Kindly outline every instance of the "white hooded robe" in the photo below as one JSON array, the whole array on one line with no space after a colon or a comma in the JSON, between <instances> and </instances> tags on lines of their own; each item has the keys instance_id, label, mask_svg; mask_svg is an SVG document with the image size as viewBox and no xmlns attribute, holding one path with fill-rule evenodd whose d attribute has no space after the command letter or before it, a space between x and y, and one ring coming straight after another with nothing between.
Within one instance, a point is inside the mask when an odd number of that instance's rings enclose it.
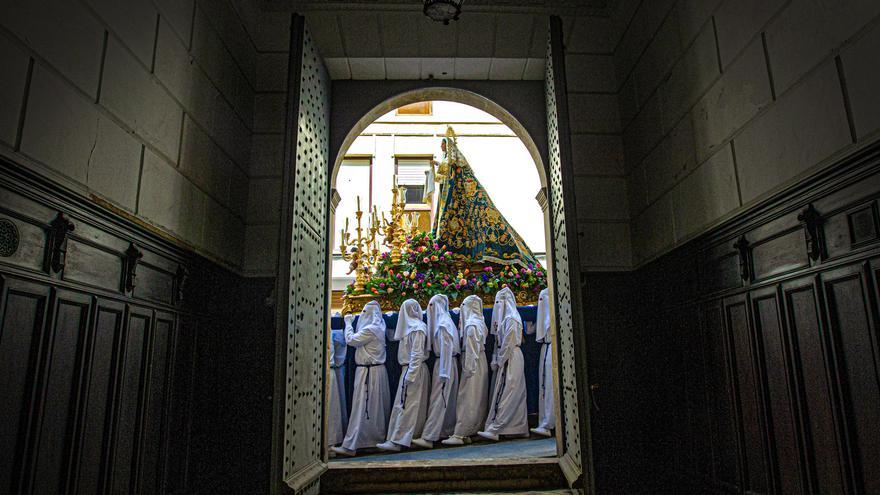
<instances>
[{"instance_id":1,"label":"white hooded robe","mask_svg":"<svg viewBox=\"0 0 880 495\"><path fill-rule=\"evenodd\" d=\"M407 447L411 444L412 439L420 437L425 422L428 402L429 382L430 378L429 371L424 362L428 357L427 328L422 319L422 311L418 302L409 298L401 306L398 318L394 339L399 341L398 358L402 370L388 425L387 441Z\"/></svg>"},{"instance_id":2,"label":"white hooded robe","mask_svg":"<svg viewBox=\"0 0 880 495\"><path fill-rule=\"evenodd\" d=\"M477 295L470 295L462 303L460 317L460 324L463 342L463 348L461 358L461 373L456 406L456 422L453 436L464 438L475 435L484 424L488 408L489 372L485 349L485 341L488 330L484 319L482 301Z\"/></svg>"},{"instance_id":3,"label":"white hooded robe","mask_svg":"<svg viewBox=\"0 0 880 495\"><path fill-rule=\"evenodd\" d=\"M550 302L549 289L545 288L541 292L539 296L536 321L532 331L535 332L537 343L541 344L541 350L538 364L539 378L538 417L538 427L550 430L555 429L555 401L553 377L552 354L553 350L550 334Z\"/></svg>"},{"instance_id":4,"label":"white hooded robe","mask_svg":"<svg viewBox=\"0 0 880 495\"><path fill-rule=\"evenodd\" d=\"M451 436L454 430L458 380L458 366L456 357L460 352L460 341L457 327L449 314L449 305L447 296L438 293L430 299L427 312L428 332L436 359L434 363L430 401L428 415L421 438L432 442Z\"/></svg>"},{"instance_id":5,"label":"white hooded robe","mask_svg":"<svg viewBox=\"0 0 880 495\"><path fill-rule=\"evenodd\" d=\"M330 352L329 358L330 370L327 396L329 401L328 412L329 416L328 423L328 445L333 446L339 444L343 441L348 421L345 391L344 368L347 351L347 347L343 330L332 330Z\"/></svg>"},{"instance_id":6,"label":"white hooded robe","mask_svg":"<svg viewBox=\"0 0 880 495\"><path fill-rule=\"evenodd\" d=\"M379 304L373 300L365 305L357 323L356 332L350 325L346 325L345 334L347 345L355 347L355 360L356 366L351 413L346 435L342 444L343 448L353 451L360 448L373 447L384 440L391 401L387 372L384 364L386 357L386 330Z\"/></svg>"},{"instance_id":7,"label":"white hooded robe","mask_svg":"<svg viewBox=\"0 0 880 495\"><path fill-rule=\"evenodd\" d=\"M497 365L496 376L490 401L490 407L486 421L484 431L497 435L524 435L529 433L527 417L526 392L523 355L520 349L523 335L523 324L517 309L514 294L509 288L503 288L496 296L493 312L493 327L497 322L497 355L495 359Z\"/></svg>"}]
</instances>

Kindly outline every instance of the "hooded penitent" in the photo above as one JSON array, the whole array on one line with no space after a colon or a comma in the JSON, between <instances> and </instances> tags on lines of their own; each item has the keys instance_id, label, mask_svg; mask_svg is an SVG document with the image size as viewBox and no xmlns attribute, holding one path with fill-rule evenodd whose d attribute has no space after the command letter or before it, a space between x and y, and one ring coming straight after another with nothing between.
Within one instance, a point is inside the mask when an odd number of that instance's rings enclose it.
<instances>
[{"instance_id":1,"label":"hooded penitent","mask_svg":"<svg viewBox=\"0 0 880 495\"><path fill-rule=\"evenodd\" d=\"M343 440L348 421L345 388L345 363L347 351L347 346L345 341L344 330L331 330L331 344L328 359L330 370L327 396L329 401L328 414L328 445L339 445Z\"/></svg>"},{"instance_id":2,"label":"hooded penitent","mask_svg":"<svg viewBox=\"0 0 880 495\"><path fill-rule=\"evenodd\" d=\"M455 424L455 414L458 380L458 368L455 357L460 353L460 341L457 327L450 316L447 296L438 293L430 299L427 312L428 332L431 338L431 345L436 358L433 371L431 396L428 415L422 435L423 440L431 442L450 436L453 432Z\"/></svg>"},{"instance_id":3,"label":"hooded penitent","mask_svg":"<svg viewBox=\"0 0 880 495\"><path fill-rule=\"evenodd\" d=\"M537 316L535 326L536 342L542 343L538 367L539 371L539 409L538 428L534 431L548 435L550 430L555 428L555 400L553 379L552 354L552 349L550 329L551 322L550 313L550 299L549 290L545 288L540 292L537 309Z\"/></svg>"},{"instance_id":4,"label":"hooded penitent","mask_svg":"<svg viewBox=\"0 0 880 495\"><path fill-rule=\"evenodd\" d=\"M461 306L460 323L462 337L461 374L456 407L456 422L453 436L460 439L472 436L483 426L488 406L488 388L489 384L488 367L485 351L485 341L488 330L484 319L482 302L479 296L471 295L464 299ZM449 442L455 444L461 442Z\"/></svg>"},{"instance_id":5,"label":"hooded penitent","mask_svg":"<svg viewBox=\"0 0 880 495\"><path fill-rule=\"evenodd\" d=\"M345 332L347 344L355 348L355 362L356 366L351 414L347 431L342 447L350 452L359 448L372 447L384 439L387 421L390 413L390 393L387 374L384 364L386 357L385 340L386 328L378 302L373 301L366 304L357 322L356 332L347 322Z\"/></svg>"},{"instance_id":6,"label":"hooded penitent","mask_svg":"<svg viewBox=\"0 0 880 495\"><path fill-rule=\"evenodd\" d=\"M496 349L495 364L497 368L497 377L494 381L489 410L484 431L490 435L520 435L528 433L524 363L521 349L523 327L513 292L507 287L497 293L493 313L493 325L496 335Z\"/></svg>"},{"instance_id":7,"label":"hooded penitent","mask_svg":"<svg viewBox=\"0 0 880 495\"><path fill-rule=\"evenodd\" d=\"M399 342L398 359L402 370L389 422L386 442L409 447L412 439L421 435L426 415L428 400L429 372L423 362L428 358L427 341L427 326L422 320L422 311L418 302L410 298L401 305L394 337ZM383 448L394 448L390 445Z\"/></svg>"}]
</instances>

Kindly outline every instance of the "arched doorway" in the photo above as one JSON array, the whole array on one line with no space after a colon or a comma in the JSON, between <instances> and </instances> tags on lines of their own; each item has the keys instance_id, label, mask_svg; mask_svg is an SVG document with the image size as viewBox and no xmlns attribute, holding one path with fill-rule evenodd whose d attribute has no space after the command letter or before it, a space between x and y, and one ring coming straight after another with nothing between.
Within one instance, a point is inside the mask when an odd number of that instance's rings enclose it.
<instances>
[{"instance_id":1,"label":"arched doorway","mask_svg":"<svg viewBox=\"0 0 880 495\"><path fill-rule=\"evenodd\" d=\"M340 230L360 224L355 211L355 204L364 211L377 211L381 218L390 213L393 191L400 187L416 193L402 203L404 210L422 221L413 223L418 232L430 233L437 202L424 203L425 175L432 159L441 160L440 146L445 134L454 128L458 150L466 157L475 176L494 205L521 238L536 263L522 269L523 276L533 273L532 268L542 277L547 265L545 247L549 245L546 202L538 202L545 195L543 169L539 151L522 124L494 102L471 92L453 88L430 88L401 94L378 105L356 124L342 144L349 147L339 154L332 175L331 185L333 198L327 235L335 239L328 250L333 253L328 272L331 291L331 323L339 340L344 325L336 312L341 310L342 289L355 283L338 244ZM524 374L528 411L532 416L532 427L538 426L538 403L544 394L553 405L549 408L552 417L557 417L555 372L540 373L540 364L553 367L553 354L536 341L534 331L535 305L540 288L519 289L513 284L525 326L521 349L526 366ZM559 443L539 436L527 440L517 439L515 445L468 447L454 451L406 451L405 455L366 455L369 460L428 460L442 457L447 459L520 458L556 456ZM385 367L388 372L392 395L397 388L399 369L395 341L387 342ZM347 369L348 379L343 385L351 397L355 367L350 348L347 363L337 365ZM413 98L423 113L418 116L399 113ZM462 94L470 101L478 97L482 108L452 101ZM520 134L483 108L489 108L519 129ZM487 309L498 288L482 293ZM438 96L443 100L419 100L422 94ZM489 336L487 361L491 360L493 336ZM428 296L409 295L421 300L424 308ZM465 294L478 293L479 285L466 290ZM545 386L540 388L541 376L546 376ZM347 308L356 315L359 306ZM396 310L399 302L384 309ZM436 287L447 282L434 280ZM333 395L324 397L329 404ZM333 462L344 462L344 457Z\"/></svg>"},{"instance_id":2,"label":"arched doorway","mask_svg":"<svg viewBox=\"0 0 880 495\"><path fill-rule=\"evenodd\" d=\"M328 76L300 17L295 15L292 33L282 203L282 228L276 290L276 364L272 480L277 494L292 489L298 493L316 493L320 488L320 476L327 468L323 452L322 416L328 299L326 266L329 258L327 230L330 216L330 185L341 145L331 148L330 87ZM547 154L535 153L548 207L544 217L550 242L549 281L553 292L558 348L561 405L559 429L563 432L556 466L571 486L591 485L586 385L585 346L582 335L573 330L580 327L580 294L576 279L578 255L576 241L568 242L576 230L573 215L565 215L566 207L574 209L567 108L559 21L553 18L551 24L545 85ZM362 125L390 106L432 98L428 91L450 89L423 86L420 92L400 93L369 103L369 95L362 95L370 111L356 119ZM492 107L489 96L463 91L447 97L483 106L516 131L519 125L502 106ZM515 468L494 464L495 472L482 465L479 472L497 477L495 486L504 487ZM413 474L424 480L430 469L401 474L397 482ZM518 134L524 142L534 144L536 132ZM529 480L535 469L525 469L523 478ZM357 124L347 131L350 137L356 135ZM446 469L436 479L445 479L450 473Z\"/></svg>"}]
</instances>

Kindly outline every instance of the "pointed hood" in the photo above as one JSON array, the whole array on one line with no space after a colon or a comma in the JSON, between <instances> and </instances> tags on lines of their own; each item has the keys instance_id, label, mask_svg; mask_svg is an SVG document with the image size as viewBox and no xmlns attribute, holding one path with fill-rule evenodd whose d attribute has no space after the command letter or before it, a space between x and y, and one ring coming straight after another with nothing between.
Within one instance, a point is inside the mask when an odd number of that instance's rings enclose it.
<instances>
[{"instance_id":1,"label":"pointed hood","mask_svg":"<svg viewBox=\"0 0 880 495\"><path fill-rule=\"evenodd\" d=\"M507 319L514 319L522 325L522 320L517 309L515 297L510 288L504 288L496 294L492 317L492 323L491 334L498 335L499 329Z\"/></svg>"},{"instance_id":2,"label":"pointed hood","mask_svg":"<svg viewBox=\"0 0 880 495\"><path fill-rule=\"evenodd\" d=\"M375 301L371 301L364 306L363 310L358 319L357 324L357 332L366 331L372 332L380 341L384 342L386 335L386 327L379 304Z\"/></svg>"},{"instance_id":3,"label":"pointed hood","mask_svg":"<svg viewBox=\"0 0 880 495\"><path fill-rule=\"evenodd\" d=\"M462 334L464 334L467 327L474 326L477 330L479 334L478 341L484 344L487 333L487 328L483 313L483 306L481 298L475 295L470 295L463 300L461 307L461 313L460 318Z\"/></svg>"},{"instance_id":4,"label":"pointed hood","mask_svg":"<svg viewBox=\"0 0 880 495\"><path fill-rule=\"evenodd\" d=\"M449 307L448 296L441 294L437 294L430 299L427 311L427 325L429 340L432 350L433 348L435 335L439 329L448 332L452 338L455 348L455 353L460 352L460 340L458 330L454 322L449 314Z\"/></svg>"},{"instance_id":5,"label":"pointed hood","mask_svg":"<svg viewBox=\"0 0 880 495\"><path fill-rule=\"evenodd\" d=\"M550 313L550 300L549 289L545 288L540 293L537 306L537 313L535 325L536 331L536 342L549 342L549 334L551 322Z\"/></svg>"},{"instance_id":6,"label":"pointed hood","mask_svg":"<svg viewBox=\"0 0 880 495\"><path fill-rule=\"evenodd\" d=\"M399 341L403 339L411 333L415 331L420 331L427 334L427 329L426 325L422 320L422 310L418 302L413 299L408 299L401 304L394 336L394 340Z\"/></svg>"}]
</instances>

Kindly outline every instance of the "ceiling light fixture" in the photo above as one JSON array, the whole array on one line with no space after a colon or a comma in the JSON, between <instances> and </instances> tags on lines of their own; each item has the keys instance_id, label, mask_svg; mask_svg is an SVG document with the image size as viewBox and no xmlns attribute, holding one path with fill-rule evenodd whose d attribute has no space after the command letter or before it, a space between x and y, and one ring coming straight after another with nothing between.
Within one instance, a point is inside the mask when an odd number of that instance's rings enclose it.
<instances>
[{"instance_id":1,"label":"ceiling light fixture","mask_svg":"<svg viewBox=\"0 0 880 495\"><path fill-rule=\"evenodd\" d=\"M444 25L448 25L451 20L458 20L461 12L461 6L464 0L424 0L423 13L436 22L443 22Z\"/></svg>"}]
</instances>

